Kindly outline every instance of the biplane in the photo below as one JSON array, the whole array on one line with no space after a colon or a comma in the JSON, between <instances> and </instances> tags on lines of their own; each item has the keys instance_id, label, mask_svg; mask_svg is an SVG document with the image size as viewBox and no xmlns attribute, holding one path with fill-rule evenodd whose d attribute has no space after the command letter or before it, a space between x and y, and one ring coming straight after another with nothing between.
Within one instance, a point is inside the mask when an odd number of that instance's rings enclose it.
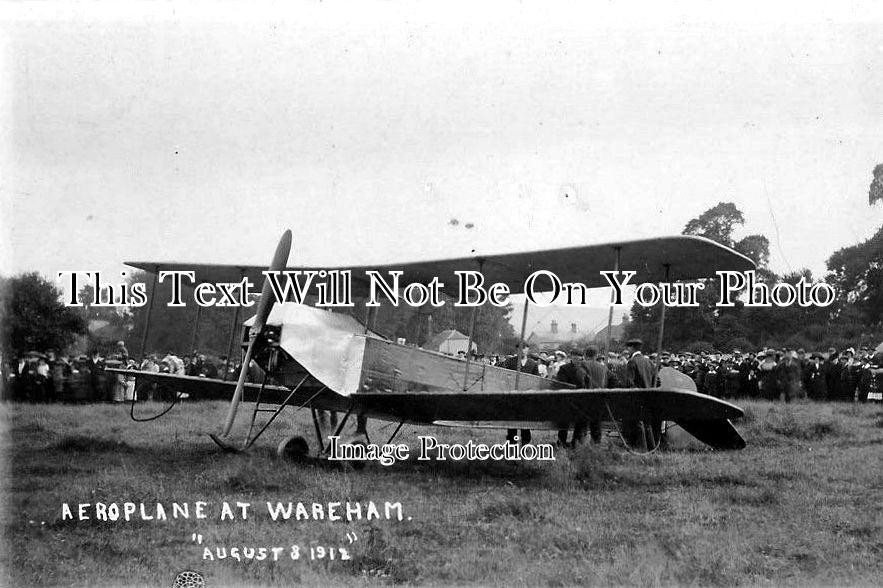
<instances>
[{"instance_id":1,"label":"biplane","mask_svg":"<svg viewBox=\"0 0 883 588\"><path fill-rule=\"evenodd\" d=\"M648 389L580 389L521 371L521 360L514 370L444 355L384 338L371 329L372 307L364 324L352 316L289 301L276 302L263 272L318 269L288 266L292 232L286 230L268 267L177 263L127 262L130 266L153 272L155 282L158 271L195 271L197 282L234 283L246 277L264 286L254 316L245 322L240 341L244 354L238 381L135 371L117 371L138 381L171 385L194 396L231 398L226 421L212 439L225 450L244 450L251 446L288 405L311 410L317 446L312 453L305 435L291 435L280 446L280 452L293 457L327 454L329 443L320 410L344 414L332 436L340 436L349 418L355 415L362 424L368 417L398 424L387 443L391 443L404 424L417 425L561 430L585 422L672 422L714 449L742 449L746 444L730 420L743 416L741 409L725 401L698 393L691 379L671 369L661 370L659 387ZM490 282L507 284L513 293L519 293L529 275L539 268L553 273L563 281L581 282L588 287L608 286L600 270L634 270L637 282L666 282L708 277L716 270L744 271L755 268L752 261L731 249L704 238L687 235L556 249L366 267L321 268L351 270L353 293L357 298L367 296L368 282L360 278L369 270L380 272L400 271L401 286L441 278L453 297L454 271L477 270ZM241 444L234 443L230 435L242 401L254 404L248 430ZM247 371L252 361L262 369L263 382L247 382ZM272 413L258 428L256 414L265 410ZM525 302L521 333L523 342L529 304ZM153 303L152 295L148 307L148 325L142 337L142 354ZM359 426L355 435L368 441L364 426ZM664 326L664 306L660 344Z\"/></svg>"}]
</instances>

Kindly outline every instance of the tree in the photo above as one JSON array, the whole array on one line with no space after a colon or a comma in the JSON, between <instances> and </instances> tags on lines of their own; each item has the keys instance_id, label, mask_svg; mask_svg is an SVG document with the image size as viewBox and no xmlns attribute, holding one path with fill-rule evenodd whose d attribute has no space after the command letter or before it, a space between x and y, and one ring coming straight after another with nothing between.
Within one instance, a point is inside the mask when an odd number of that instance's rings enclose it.
<instances>
[{"instance_id":1,"label":"tree","mask_svg":"<svg viewBox=\"0 0 883 588\"><path fill-rule=\"evenodd\" d=\"M82 317L87 328L86 339L86 345L88 349L95 349L101 352L107 352L114 348L115 342L129 337L132 317L127 307L117 306L96 306L92 304L94 292L94 288L90 283L81 288L78 294L78 299L83 306L74 309ZM108 302L103 297L102 302Z\"/></svg>"},{"instance_id":2,"label":"tree","mask_svg":"<svg viewBox=\"0 0 883 588\"><path fill-rule=\"evenodd\" d=\"M878 200L883 199L883 164L878 164L873 171L873 178L869 188L869 204L872 205Z\"/></svg>"},{"instance_id":3,"label":"tree","mask_svg":"<svg viewBox=\"0 0 883 588\"><path fill-rule=\"evenodd\" d=\"M876 234L864 242L838 250L826 261L830 274L828 279L838 292L838 310L843 311L846 306L850 305L857 309L868 325L879 325L883 319L883 226Z\"/></svg>"},{"instance_id":4,"label":"tree","mask_svg":"<svg viewBox=\"0 0 883 588\"><path fill-rule=\"evenodd\" d=\"M732 234L734 227L744 224L744 218L742 213L732 202L721 202L704 212L700 216L689 221L683 231L684 235L701 236L730 247L734 245Z\"/></svg>"},{"instance_id":5,"label":"tree","mask_svg":"<svg viewBox=\"0 0 883 588\"><path fill-rule=\"evenodd\" d=\"M682 349L697 341L724 350L736 347L747 347L768 337L785 322L797 320L795 313L781 313L767 309L745 308L740 300L731 308L718 308L719 285L716 279L701 280L705 288L698 293L698 308L667 308L664 347L670 349ZM733 203L721 202L689 221L685 227L684 234L702 236L733 248L754 261L757 266L757 281L773 284L779 277L767 268L769 257L769 239L763 235L753 233L736 242L733 236L734 231L745 222L743 214ZM655 349L661 316L661 307L644 308L635 303L632 309L632 323L627 330L627 337L638 337L651 342ZM800 323L787 328L800 328Z\"/></svg>"},{"instance_id":6,"label":"tree","mask_svg":"<svg viewBox=\"0 0 883 588\"><path fill-rule=\"evenodd\" d=\"M376 323L377 331L391 338L404 338L410 343L422 346L430 339L428 325L431 317L433 335L445 329L455 329L468 335L472 322L473 308L455 306L453 299L443 294L444 305L437 308L426 306L418 310L403 303L396 307L388 305L381 306ZM480 353L498 353L513 349L518 339L508 319L512 311L511 305L501 308L490 305L486 305L478 309L472 338Z\"/></svg>"},{"instance_id":7,"label":"tree","mask_svg":"<svg viewBox=\"0 0 883 588\"><path fill-rule=\"evenodd\" d=\"M742 337L744 333L734 318L725 319L721 335L715 336L720 314L716 306L718 295L717 280L703 280L704 288L698 295L699 306L690 308L667 308L663 347L679 349L697 340L718 342L736 337ZM733 230L744 223L744 215L732 202L721 202L689 221L682 234L706 237L729 247L734 247ZM661 316L661 305L643 309L636 301L632 308L632 321L626 332L626 337L639 337L655 348ZM753 259L765 261L768 257L768 241L761 235L750 235L739 242L742 252Z\"/></svg>"},{"instance_id":8,"label":"tree","mask_svg":"<svg viewBox=\"0 0 883 588\"><path fill-rule=\"evenodd\" d=\"M51 349L62 350L73 342L76 335L84 333L86 329L85 320L71 307L66 307L62 302L62 292L54 285L43 278L36 271L9 278L0 278L0 341L6 353L23 353L31 350L44 351Z\"/></svg>"},{"instance_id":9,"label":"tree","mask_svg":"<svg viewBox=\"0 0 883 588\"><path fill-rule=\"evenodd\" d=\"M766 236L758 234L753 234L745 237L734 244L734 249L754 261L757 267L762 269L767 267L769 260L769 240Z\"/></svg>"},{"instance_id":10,"label":"tree","mask_svg":"<svg viewBox=\"0 0 883 588\"><path fill-rule=\"evenodd\" d=\"M188 355L195 349L207 354L219 356L227 355L231 332L235 338L232 355L237 357L240 349L236 345L243 322L254 314L255 306L240 308L238 323L234 324L237 308L212 306L200 309L193 299L191 289L185 287L185 307L171 307L166 304L172 299L172 285L170 280L156 284L156 292L150 316L150 326L144 352L163 354L171 351L181 355ZM153 285L152 274L138 271L129 275L128 280L130 284L141 282L146 284L148 304L130 309L132 327L128 344L130 353L137 356L140 352L141 342L147 323L148 308Z\"/></svg>"}]
</instances>

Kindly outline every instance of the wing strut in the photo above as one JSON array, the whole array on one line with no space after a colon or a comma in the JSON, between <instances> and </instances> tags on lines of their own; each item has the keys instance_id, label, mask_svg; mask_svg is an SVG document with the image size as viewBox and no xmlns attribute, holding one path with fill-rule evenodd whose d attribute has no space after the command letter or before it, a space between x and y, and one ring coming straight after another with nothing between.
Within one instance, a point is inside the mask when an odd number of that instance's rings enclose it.
<instances>
[{"instance_id":1,"label":"wing strut","mask_svg":"<svg viewBox=\"0 0 883 588\"><path fill-rule=\"evenodd\" d=\"M522 359L524 352L524 340L526 328L529 305L529 300L525 295L524 307L519 342L517 350L517 359L516 368L515 385L514 389L519 390L519 383L522 365Z\"/></svg>"},{"instance_id":2,"label":"wing strut","mask_svg":"<svg viewBox=\"0 0 883 588\"><path fill-rule=\"evenodd\" d=\"M613 316L613 297L615 293L611 291L611 303L609 308L608 321L605 346L606 346L605 352L609 353L611 349L612 322ZM617 273L617 280L620 276L619 272L620 268L621 247L615 247L615 262L614 269Z\"/></svg>"},{"instance_id":3,"label":"wing strut","mask_svg":"<svg viewBox=\"0 0 883 588\"><path fill-rule=\"evenodd\" d=\"M201 305L197 305L197 310L190 342L190 350L195 352L197 348L196 346L200 323L202 307Z\"/></svg>"},{"instance_id":4,"label":"wing strut","mask_svg":"<svg viewBox=\"0 0 883 588\"><path fill-rule=\"evenodd\" d=\"M392 434L389 438L386 443L387 445L391 444L402 427L405 421L403 420L398 423L398 425Z\"/></svg>"},{"instance_id":5,"label":"wing strut","mask_svg":"<svg viewBox=\"0 0 883 588\"><path fill-rule=\"evenodd\" d=\"M463 392L468 391L469 387L468 378L469 380L469 367L471 362L473 338L477 314L479 307L478 305L472 307L470 326L466 354L466 360L464 372ZM481 273L483 268L483 260L479 259L479 273Z\"/></svg>"},{"instance_id":6,"label":"wing strut","mask_svg":"<svg viewBox=\"0 0 883 588\"><path fill-rule=\"evenodd\" d=\"M664 299L660 302L662 302L660 322L658 339L657 352L661 359L663 348L664 329L666 310L666 300ZM670 283L670 274L671 264L665 264L665 283Z\"/></svg>"},{"instance_id":7,"label":"wing strut","mask_svg":"<svg viewBox=\"0 0 883 588\"><path fill-rule=\"evenodd\" d=\"M157 284L158 266L154 266L152 285L150 292L146 320L145 327L142 336L139 353L139 357L143 360L145 356L147 339L151 322L151 317Z\"/></svg>"},{"instance_id":8,"label":"wing strut","mask_svg":"<svg viewBox=\"0 0 883 588\"><path fill-rule=\"evenodd\" d=\"M229 367L232 356L234 342L238 333L239 319L241 306L237 305L235 310L231 327L231 331L228 343L227 354L224 364L224 369L223 380L226 381L229 374ZM240 282L245 276L245 268L241 268L240 273Z\"/></svg>"}]
</instances>

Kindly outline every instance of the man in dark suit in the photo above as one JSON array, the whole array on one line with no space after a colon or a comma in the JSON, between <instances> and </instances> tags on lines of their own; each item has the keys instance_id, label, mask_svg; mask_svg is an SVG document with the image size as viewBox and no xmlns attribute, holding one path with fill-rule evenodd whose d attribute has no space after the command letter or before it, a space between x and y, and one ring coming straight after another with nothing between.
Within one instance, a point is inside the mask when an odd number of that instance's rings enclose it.
<instances>
[{"instance_id":1,"label":"man in dark suit","mask_svg":"<svg viewBox=\"0 0 883 588\"><path fill-rule=\"evenodd\" d=\"M103 375L105 364L104 359L100 355L97 349L91 351L89 358L86 363L86 367L89 373L89 378L93 401L101 401L105 400L104 396Z\"/></svg>"},{"instance_id":2,"label":"man in dark suit","mask_svg":"<svg viewBox=\"0 0 883 588\"><path fill-rule=\"evenodd\" d=\"M643 355L641 351L643 343L640 339L632 339L626 343L626 353L629 358L626 367L626 384L628 388L655 388L658 382L656 370L648 358ZM630 445L637 445L645 440L648 445L659 440L661 436L661 420L652 417L651 422L645 424L642 432L640 422L624 422L624 433Z\"/></svg>"},{"instance_id":3,"label":"man in dark suit","mask_svg":"<svg viewBox=\"0 0 883 588\"><path fill-rule=\"evenodd\" d=\"M538 365L536 361L530 358L530 345L524 340L520 345L520 353L512 357L508 358L502 363L501 367L512 370L517 370L520 356L520 372L526 374L535 375L539 375ZM530 429L522 429L519 441L523 445L529 443L531 439L531 433ZM514 442L518 431L517 429L507 429L507 441Z\"/></svg>"},{"instance_id":4,"label":"man in dark suit","mask_svg":"<svg viewBox=\"0 0 883 588\"><path fill-rule=\"evenodd\" d=\"M609 376L607 366L599 360L598 354L599 352L598 347L594 345L589 345L585 352L586 388L592 389L605 388L607 384ZM589 425L591 438L594 443L600 443L601 439L601 424L599 420L590 420ZM585 428L583 424L582 429L578 426L574 433L574 442L579 443L585 438Z\"/></svg>"},{"instance_id":5,"label":"man in dark suit","mask_svg":"<svg viewBox=\"0 0 883 588\"><path fill-rule=\"evenodd\" d=\"M839 399L843 401L849 402L853 401L860 374L860 365L854 360L855 352L853 348L848 348L841 354L840 365Z\"/></svg>"},{"instance_id":6,"label":"man in dark suit","mask_svg":"<svg viewBox=\"0 0 883 588\"><path fill-rule=\"evenodd\" d=\"M838 360L838 354L835 348L828 348L828 355L823 364L823 370L828 399L833 400L838 399L838 391L841 369Z\"/></svg>"},{"instance_id":7,"label":"man in dark suit","mask_svg":"<svg viewBox=\"0 0 883 588\"><path fill-rule=\"evenodd\" d=\"M626 385L630 388L650 388L655 387L656 381L656 370L648 358L641 353L641 349L643 344L640 339L632 339L626 343L628 359L626 370Z\"/></svg>"},{"instance_id":8,"label":"man in dark suit","mask_svg":"<svg viewBox=\"0 0 883 588\"><path fill-rule=\"evenodd\" d=\"M756 367L753 354L749 352L742 359L738 364L737 368L739 373L739 393L742 398L755 398L758 394Z\"/></svg>"},{"instance_id":9,"label":"man in dark suit","mask_svg":"<svg viewBox=\"0 0 883 588\"><path fill-rule=\"evenodd\" d=\"M521 346L522 347L521 358L521 367L520 372L526 374L539 375L538 365L536 361L530 357L530 345L525 341ZM516 370L518 365L519 356L517 353L516 355L508 358L502 363L501 367L512 370Z\"/></svg>"},{"instance_id":10,"label":"man in dark suit","mask_svg":"<svg viewBox=\"0 0 883 588\"><path fill-rule=\"evenodd\" d=\"M781 390L781 399L786 403L794 399L802 396L801 384L802 376L800 363L797 357L797 353L792 350L786 350L785 356L777 367L779 384L779 390Z\"/></svg>"},{"instance_id":11,"label":"man in dark suit","mask_svg":"<svg viewBox=\"0 0 883 588\"><path fill-rule=\"evenodd\" d=\"M573 347L570 352L570 361L559 368L556 376L556 380L563 383L572 385L574 388L583 389L587 387L587 374L581 351ZM561 429L558 433L558 443L560 447L568 447L567 437L568 433L568 429ZM583 426L577 424L574 429L573 444L577 444L580 429L583 428L582 437L585 434Z\"/></svg>"}]
</instances>

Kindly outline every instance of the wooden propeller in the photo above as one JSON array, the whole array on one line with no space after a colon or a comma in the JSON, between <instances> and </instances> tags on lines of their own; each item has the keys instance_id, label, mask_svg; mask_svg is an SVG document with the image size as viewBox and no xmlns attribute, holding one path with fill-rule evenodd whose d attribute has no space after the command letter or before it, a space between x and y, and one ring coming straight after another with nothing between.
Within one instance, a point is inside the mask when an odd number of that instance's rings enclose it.
<instances>
[{"instance_id":1,"label":"wooden propeller","mask_svg":"<svg viewBox=\"0 0 883 588\"><path fill-rule=\"evenodd\" d=\"M226 437L232 428L238 408L243 394L249 366L253 355L256 342L265 325L273 306L274 300L269 279L265 278L255 317L249 333L249 341L246 353L242 363L237 383L221 437ZM286 230L280 239L269 267L269 271L281 271L286 267L290 253L292 238L291 230Z\"/></svg>"}]
</instances>

